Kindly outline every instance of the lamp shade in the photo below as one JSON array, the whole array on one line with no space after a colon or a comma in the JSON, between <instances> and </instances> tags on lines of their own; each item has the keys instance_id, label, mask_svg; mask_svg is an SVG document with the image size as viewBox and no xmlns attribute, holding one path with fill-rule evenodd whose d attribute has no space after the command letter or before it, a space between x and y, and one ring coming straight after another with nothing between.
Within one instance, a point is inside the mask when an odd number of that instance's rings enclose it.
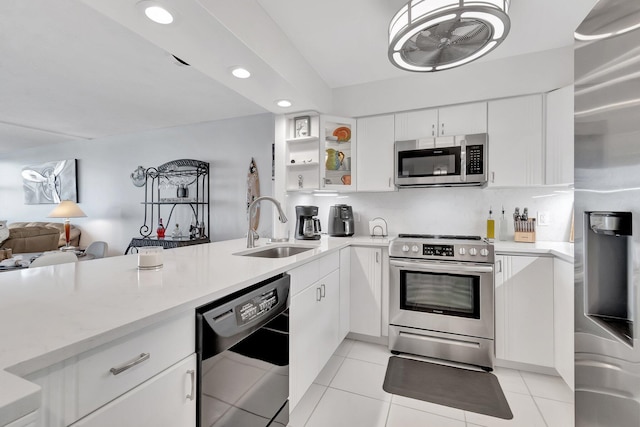
<instances>
[{"instance_id":1,"label":"lamp shade","mask_svg":"<svg viewBox=\"0 0 640 427\"><path fill-rule=\"evenodd\" d=\"M72 218L85 217L87 216L80 208L75 202L68 200L64 200L59 203L57 207L52 210L47 217L54 218Z\"/></svg>"}]
</instances>

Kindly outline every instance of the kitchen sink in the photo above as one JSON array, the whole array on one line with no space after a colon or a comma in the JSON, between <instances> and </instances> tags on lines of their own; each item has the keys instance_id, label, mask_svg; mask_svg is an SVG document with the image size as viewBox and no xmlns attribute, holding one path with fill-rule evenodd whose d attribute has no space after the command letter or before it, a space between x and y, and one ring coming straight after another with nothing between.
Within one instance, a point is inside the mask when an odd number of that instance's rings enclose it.
<instances>
[{"instance_id":1,"label":"kitchen sink","mask_svg":"<svg viewBox=\"0 0 640 427\"><path fill-rule=\"evenodd\" d=\"M282 258L291 256L307 251L314 249L315 247L293 245L289 246L274 246L262 248L255 250L250 250L234 254L234 255L245 256L268 258Z\"/></svg>"}]
</instances>

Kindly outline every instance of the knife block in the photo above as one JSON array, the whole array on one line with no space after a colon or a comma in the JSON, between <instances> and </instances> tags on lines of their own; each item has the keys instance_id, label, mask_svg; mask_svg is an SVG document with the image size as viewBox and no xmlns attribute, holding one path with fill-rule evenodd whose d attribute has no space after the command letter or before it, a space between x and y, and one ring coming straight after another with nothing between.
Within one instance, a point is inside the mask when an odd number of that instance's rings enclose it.
<instances>
[{"instance_id":1,"label":"knife block","mask_svg":"<svg viewBox=\"0 0 640 427\"><path fill-rule=\"evenodd\" d=\"M535 224L535 219L531 218L526 221L514 221L514 241L519 242L533 243L536 241Z\"/></svg>"}]
</instances>

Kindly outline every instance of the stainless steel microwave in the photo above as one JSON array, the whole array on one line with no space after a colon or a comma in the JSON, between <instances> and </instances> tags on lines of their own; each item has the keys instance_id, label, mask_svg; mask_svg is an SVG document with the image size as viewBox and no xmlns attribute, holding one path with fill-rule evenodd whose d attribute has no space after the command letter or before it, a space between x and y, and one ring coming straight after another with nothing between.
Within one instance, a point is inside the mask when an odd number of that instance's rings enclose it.
<instances>
[{"instance_id":1,"label":"stainless steel microwave","mask_svg":"<svg viewBox=\"0 0 640 427\"><path fill-rule=\"evenodd\" d=\"M488 175L487 148L487 134L472 134L401 141L395 141L395 184L399 187L449 186L481 186L486 184Z\"/></svg>"}]
</instances>

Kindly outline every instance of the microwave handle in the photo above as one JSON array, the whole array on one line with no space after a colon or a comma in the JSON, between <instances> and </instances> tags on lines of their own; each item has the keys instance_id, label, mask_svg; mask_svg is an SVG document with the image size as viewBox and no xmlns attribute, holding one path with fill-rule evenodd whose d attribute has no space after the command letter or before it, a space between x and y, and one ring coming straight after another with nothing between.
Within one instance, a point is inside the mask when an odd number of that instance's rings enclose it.
<instances>
[{"instance_id":1,"label":"microwave handle","mask_svg":"<svg viewBox=\"0 0 640 427\"><path fill-rule=\"evenodd\" d=\"M461 142L460 161L461 165L460 166L460 178L461 182L466 182L466 140L462 140Z\"/></svg>"},{"instance_id":2,"label":"microwave handle","mask_svg":"<svg viewBox=\"0 0 640 427\"><path fill-rule=\"evenodd\" d=\"M404 261L392 260L390 262L390 266L420 271L443 272L450 272L454 271L456 272L479 273L491 273L495 270L492 265L474 265L450 263L444 264L431 263L423 261Z\"/></svg>"}]
</instances>

